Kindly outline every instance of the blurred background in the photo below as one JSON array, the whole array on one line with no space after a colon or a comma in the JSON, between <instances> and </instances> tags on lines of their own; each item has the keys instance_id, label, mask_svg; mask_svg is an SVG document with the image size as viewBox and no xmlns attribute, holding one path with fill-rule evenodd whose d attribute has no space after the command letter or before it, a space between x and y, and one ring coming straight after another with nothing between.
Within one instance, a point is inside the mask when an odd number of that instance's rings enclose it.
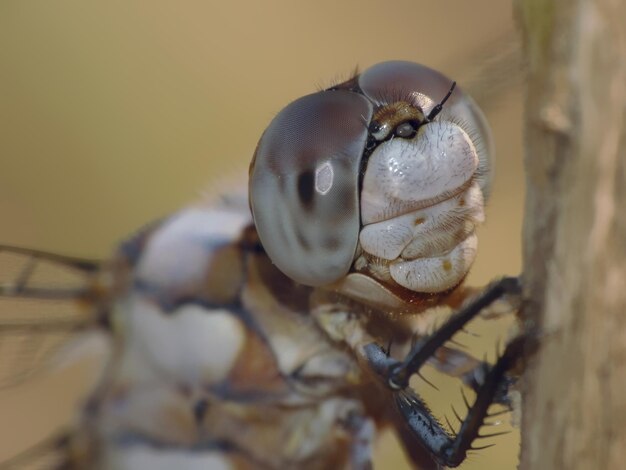
<instances>
[{"instance_id":1,"label":"blurred background","mask_svg":"<svg viewBox=\"0 0 626 470\"><path fill-rule=\"evenodd\" d=\"M229 2L194 1L172 2L166 0L87 2L76 0L6 0L0 3L0 243L31 247L79 256L105 258L117 242L143 225L182 206L208 188L244 181L248 163L259 137L273 116L291 100L350 76L357 65L362 69L383 60L402 59L424 63L451 76L480 100L493 127L497 148L497 174L488 210L488 220L480 234L480 252L469 282L480 285L501 274L517 274L521 268L520 240L523 191L521 144L521 74L508 57L516 36L510 2L442 0L438 1L398 0L389 4L367 0L301 2L284 0ZM84 381L84 370L62 376L45 377L0 394L0 461L44 436L61 423L69 420ZM462 469L515 469L519 444L516 432L487 441L497 445L472 455ZM377 468L408 468L392 437L386 434L377 448ZM450 413L447 401L459 399L458 383L442 381L439 393L426 392L428 401L441 399L441 413ZM482 346L494 359L494 338L506 338L506 330L495 324L486 325Z\"/></svg>"}]
</instances>

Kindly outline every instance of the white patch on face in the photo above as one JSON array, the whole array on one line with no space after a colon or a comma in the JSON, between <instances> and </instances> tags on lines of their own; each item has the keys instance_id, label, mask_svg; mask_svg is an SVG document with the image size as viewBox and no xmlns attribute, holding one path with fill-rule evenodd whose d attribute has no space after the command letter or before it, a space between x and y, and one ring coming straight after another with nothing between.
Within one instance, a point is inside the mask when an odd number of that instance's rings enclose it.
<instances>
[{"instance_id":1,"label":"white patch on face","mask_svg":"<svg viewBox=\"0 0 626 470\"><path fill-rule=\"evenodd\" d=\"M450 252L444 255L428 258L420 258L413 260L401 260L390 263L390 272L394 281L400 285L412 291L430 293L442 292L455 286L464 278L475 258L477 249L477 237L475 233L460 243Z\"/></svg>"},{"instance_id":2,"label":"white patch on face","mask_svg":"<svg viewBox=\"0 0 626 470\"><path fill-rule=\"evenodd\" d=\"M451 198L429 207L383 221L364 226L360 234L360 241L362 249L368 254L391 261L395 260L401 256L405 259L413 259L423 257L430 257L443 254L453 249L456 245L467 237L484 219L484 204L482 194L478 184L474 183L466 190Z\"/></svg>"},{"instance_id":3,"label":"white patch on face","mask_svg":"<svg viewBox=\"0 0 626 470\"><path fill-rule=\"evenodd\" d=\"M386 288L370 276L358 273L349 273L341 282L336 284L336 290L350 297L384 309L393 309L406 307L404 300Z\"/></svg>"},{"instance_id":4,"label":"white patch on face","mask_svg":"<svg viewBox=\"0 0 626 470\"><path fill-rule=\"evenodd\" d=\"M361 215L363 224L371 224L427 207L450 197L472 179L478 167L478 159L477 152L467 134L458 125L445 121L435 121L420 128L414 138L410 140L397 138L384 142L374 150L368 161L361 196Z\"/></svg>"}]
</instances>

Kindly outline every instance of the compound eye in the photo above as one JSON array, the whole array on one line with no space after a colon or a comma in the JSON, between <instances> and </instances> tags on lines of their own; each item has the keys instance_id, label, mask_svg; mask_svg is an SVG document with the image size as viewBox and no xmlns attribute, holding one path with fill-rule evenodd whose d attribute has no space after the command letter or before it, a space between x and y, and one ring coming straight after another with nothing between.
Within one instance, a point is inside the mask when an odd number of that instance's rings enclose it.
<instances>
[{"instance_id":1,"label":"compound eye","mask_svg":"<svg viewBox=\"0 0 626 470\"><path fill-rule=\"evenodd\" d=\"M296 100L281 111L270 124L259 142L250 170L250 203L258 233L265 250L274 264L291 279L306 285L322 285L336 281L347 273L353 260L357 245L360 226L358 191L359 167L369 132L364 122L370 122L373 106L362 95L342 90L334 90L315 93Z\"/></svg>"},{"instance_id":2,"label":"compound eye","mask_svg":"<svg viewBox=\"0 0 626 470\"><path fill-rule=\"evenodd\" d=\"M391 61L377 64L365 70L359 78L359 84L364 94L379 104L385 105L397 101L408 101L420 106L426 116L434 106L443 98L449 90L452 82L449 78L435 70L420 64L402 61ZM446 106L453 105L459 98L461 93L455 91L450 98Z\"/></svg>"}]
</instances>

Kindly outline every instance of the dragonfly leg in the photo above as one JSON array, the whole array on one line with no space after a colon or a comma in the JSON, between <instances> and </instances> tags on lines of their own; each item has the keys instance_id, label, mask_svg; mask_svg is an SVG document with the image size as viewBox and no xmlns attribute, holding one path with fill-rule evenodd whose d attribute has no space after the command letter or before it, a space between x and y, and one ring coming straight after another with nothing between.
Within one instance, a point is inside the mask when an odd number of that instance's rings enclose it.
<instances>
[{"instance_id":1,"label":"dragonfly leg","mask_svg":"<svg viewBox=\"0 0 626 470\"><path fill-rule=\"evenodd\" d=\"M443 346L437 350L435 354L427 363L437 370L451 377L459 378L465 385L469 387L477 393L481 386L485 381L485 376L489 369L489 364L474 357L466 352L453 348ZM501 381L500 387L494 398L494 403L504 405L511 408L511 401L509 395L509 391L516 382L517 377L507 372Z\"/></svg>"},{"instance_id":2,"label":"dragonfly leg","mask_svg":"<svg viewBox=\"0 0 626 470\"><path fill-rule=\"evenodd\" d=\"M472 449L472 441L481 436L479 432L491 404L498 402L505 396L509 381L506 374L513 366L521 355L525 337L521 336L510 342L496 364L492 366L455 350L451 350L443 346L473 318L484 309L506 295L521 295L521 286L518 278L504 278L487 287L484 292L455 314L434 333L417 341L403 361L399 361L390 357L383 348L375 344L365 345L364 352L370 367L386 384L391 391L399 417L397 427L405 446L410 450L414 442L428 451L436 462L434 469L440 466L457 467L465 458L467 451ZM408 386L412 374L418 374L421 366L439 356L440 368L446 368L446 352L448 360L459 359L467 366L462 374L459 369L448 371L464 379L463 374L469 374L469 385L476 390L477 396L473 405L468 405L467 416L463 419L458 415L461 426L456 434L452 434L438 422L422 399Z\"/></svg>"},{"instance_id":3,"label":"dragonfly leg","mask_svg":"<svg viewBox=\"0 0 626 470\"><path fill-rule=\"evenodd\" d=\"M435 355L436 351L448 341L482 310L506 295L521 295L521 285L518 277L505 277L495 282L486 288L483 293L459 311L450 317L446 322L432 334L417 341L404 360L390 370L388 378L388 386L395 390L405 389L408 385L410 377L418 372L421 367Z\"/></svg>"},{"instance_id":4,"label":"dragonfly leg","mask_svg":"<svg viewBox=\"0 0 626 470\"><path fill-rule=\"evenodd\" d=\"M405 431L414 438L415 442L425 447L439 464L448 467L456 467L464 460L469 450L477 450L481 447L472 447L472 442L477 438L494 436L498 434L484 435L479 434L480 429L483 424L489 408L498 392L505 374L515 363L521 355L525 337L520 336L507 345L505 350L496 363L486 372L485 379L478 389L475 403L469 407L466 417L461 420L461 426L456 434L451 434L439 423L419 396L409 388L403 389L394 393L396 407L402 417ZM404 441L407 445L406 435Z\"/></svg>"}]
</instances>

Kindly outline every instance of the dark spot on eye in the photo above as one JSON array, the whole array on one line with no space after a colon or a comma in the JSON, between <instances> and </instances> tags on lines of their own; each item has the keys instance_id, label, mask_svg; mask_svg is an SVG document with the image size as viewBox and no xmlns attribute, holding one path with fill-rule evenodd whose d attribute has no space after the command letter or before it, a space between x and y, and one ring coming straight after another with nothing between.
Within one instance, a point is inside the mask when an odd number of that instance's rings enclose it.
<instances>
[{"instance_id":1,"label":"dark spot on eye","mask_svg":"<svg viewBox=\"0 0 626 470\"><path fill-rule=\"evenodd\" d=\"M459 201L459 205L460 207L464 207L466 203L465 199L463 198L462 197Z\"/></svg>"},{"instance_id":2,"label":"dark spot on eye","mask_svg":"<svg viewBox=\"0 0 626 470\"><path fill-rule=\"evenodd\" d=\"M337 237L326 237L324 241L324 248L330 251L333 251L338 250L341 244L340 239Z\"/></svg>"},{"instance_id":3,"label":"dark spot on eye","mask_svg":"<svg viewBox=\"0 0 626 470\"><path fill-rule=\"evenodd\" d=\"M414 225L419 225L425 222L425 218L423 217L419 217L414 220Z\"/></svg>"},{"instance_id":4,"label":"dark spot on eye","mask_svg":"<svg viewBox=\"0 0 626 470\"><path fill-rule=\"evenodd\" d=\"M308 240L304 235L301 230L297 229L296 230L296 236L299 246L305 251L309 251L312 249Z\"/></svg>"},{"instance_id":5,"label":"dark spot on eye","mask_svg":"<svg viewBox=\"0 0 626 470\"><path fill-rule=\"evenodd\" d=\"M452 265L450 261L446 259L442 261L442 267L444 271L448 272L452 269Z\"/></svg>"},{"instance_id":6,"label":"dark spot on eye","mask_svg":"<svg viewBox=\"0 0 626 470\"><path fill-rule=\"evenodd\" d=\"M311 170L307 170L300 173L298 177L297 184L297 189L300 200L305 209L309 210L312 208L314 197L314 175Z\"/></svg>"},{"instance_id":7,"label":"dark spot on eye","mask_svg":"<svg viewBox=\"0 0 626 470\"><path fill-rule=\"evenodd\" d=\"M358 210L357 207L358 202L356 198L354 193L354 189L349 186L343 186L345 187L338 188L334 195L336 205L336 214L342 218L351 216ZM339 220L335 221L332 223L339 223Z\"/></svg>"}]
</instances>

